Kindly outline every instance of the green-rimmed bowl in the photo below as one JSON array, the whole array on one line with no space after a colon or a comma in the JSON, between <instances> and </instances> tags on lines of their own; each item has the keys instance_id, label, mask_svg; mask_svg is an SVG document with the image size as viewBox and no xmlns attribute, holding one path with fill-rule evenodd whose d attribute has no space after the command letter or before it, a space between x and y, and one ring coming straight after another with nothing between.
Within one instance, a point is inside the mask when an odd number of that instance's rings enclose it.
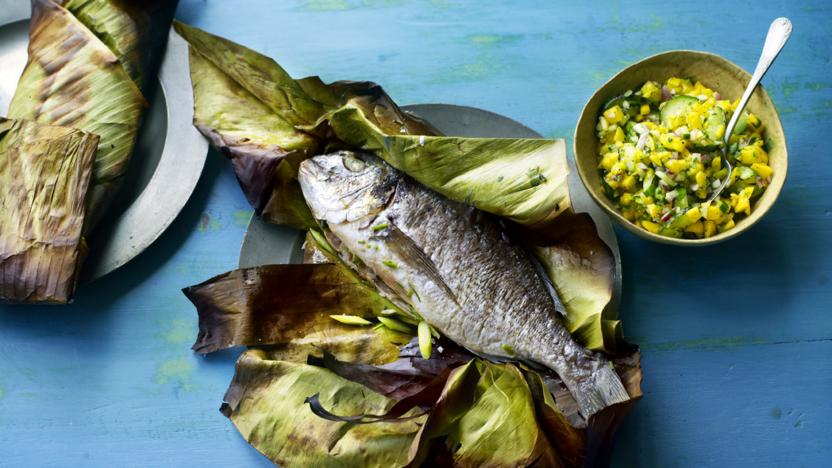
<instances>
[{"instance_id":1,"label":"green-rimmed bowl","mask_svg":"<svg viewBox=\"0 0 832 468\"><path fill-rule=\"evenodd\" d=\"M705 239L679 239L654 234L627 220L615 208L612 200L607 197L602 188L597 156L599 143L595 129L602 107L606 102L628 90L640 87L648 80L663 81L673 76L693 78L719 93L725 99L739 99L751 77L749 73L721 56L701 51L673 50L648 57L627 67L615 75L593 94L582 111L574 135L574 151L576 166L581 179L594 201L611 217L632 233L647 240L674 245L699 246L720 242L741 234L762 218L774 204L785 182L787 171L787 146L781 122L772 100L762 86L758 86L746 109L759 117L765 128L765 135L769 156L769 163L774 172L771 182L759 199L753 204L751 215L738 220L733 228Z\"/></svg>"}]
</instances>

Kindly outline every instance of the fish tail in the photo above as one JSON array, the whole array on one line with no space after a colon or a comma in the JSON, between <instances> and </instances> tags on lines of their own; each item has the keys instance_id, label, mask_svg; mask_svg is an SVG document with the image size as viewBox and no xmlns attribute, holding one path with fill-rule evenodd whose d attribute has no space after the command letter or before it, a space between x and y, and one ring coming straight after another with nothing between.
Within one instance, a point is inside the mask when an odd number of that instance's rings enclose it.
<instances>
[{"instance_id":1,"label":"fish tail","mask_svg":"<svg viewBox=\"0 0 832 468\"><path fill-rule=\"evenodd\" d=\"M630 397L619 377L612 366L608 364L600 366L594 371L589 379L579 385L577 391L572 392L578 404L582 415L587 418L609 406L628 401Z\"/></svg>"}]
</instances>

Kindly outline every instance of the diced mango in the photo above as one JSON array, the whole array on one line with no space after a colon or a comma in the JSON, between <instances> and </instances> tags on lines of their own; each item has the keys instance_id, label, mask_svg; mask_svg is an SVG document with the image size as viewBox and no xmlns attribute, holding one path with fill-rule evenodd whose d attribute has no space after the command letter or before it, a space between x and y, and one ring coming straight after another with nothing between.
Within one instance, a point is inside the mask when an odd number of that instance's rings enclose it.
<instances>
[{"instance_id":1,"label":"diced mango","mask_svg":"<svg viewBox=\"0 0 832 468\"><path fill-rule=\"evenodd\" d=\"M636 178L632 175L627 175L621 182L621 188L629 192L634 192L636 188Z\"/></svg>"},{"instance_id":2,"label":"diced mango","mask_svg":"<svg viewBox=\"0 0 832 468\"><path fill-rule=\"evenodd\" d=\"M616 105L604 111L603 115L610 124L616 124L620 122L624 119L624 115L620 106Z\"/></svg>"},{"instance_id":3,"label":"diced mango","mask_svg":"<svg viewBox=\"0 0 832 468\"><path fill-rule=\"evenodd\" d=\"M712 204L707 207L706 219L712 221L716 221L721 217L722 213L720 209L716 205Z\"/></svg>"},{"instance_id":4,"label":"diced mango","mask_svg":"<svg viewBox=\"0 0 832 468\"><path fill-rule=\"evenodd\" d=\"M616 164L619 160L619 156L617 152L610 152L605 154L602 158L598 166L608 171L609 171L615 163Z\"/></svg>"},{"instance_id":5,"label":"diced mango","mask_svg":"<svg viewBox=\"0 0 832 468\"><path fill-rule=\"evenodd\" d=\"M685 231L688 232L698 235L702 235L704 231L704 226L703 222L699 221L693 223L686 227Z\"/></svg>"},{"instance_id":6,"label":"diced mango","mask_svg":"<svg viewBox=\"0 0 832 468\"><path fill-rule=\"evenodd\" d=\"M675 173L679 173L685 170L689 167L689 162L685 160L681 159L674 159L666 161L665 165L666 168Z\"/></svg>"},{"instance_id":7,"label":"diced mango","mask_svg":"<svg viewBox=\"0 0 832 468\"><path fill-rule=\"evenodd\" d=\"M772 176L774 170L769 166L765 164L759 163L753 163L750 168L755 171L761 178L766 179Z\"/></svg>"},{"instance_id":8,"label":"diced mango","mask_svg":"<svg viewBox=\"0 0 832 468\"><path fill-rule=\"evenodd\" d=\"M625 135L623 131L619 126L615 131L613 138L614 142L618 143L622 143L625 139Z\"/></svg>"},{"instance_id":9,"label":"diced mango","mask_svg":"<svg viewBox=\"0 0 832 468\"><path fill-rule=\"evenodd\" d=\"M643 227L648 231L652 233L658 233L660 226L656 223L646 220L642 220L641 223L642 227Z\"/></svg>"},{"instance_id":10,"label":"diced mango","mask_svg":"<svg viewBox=\"0 0 832 468\"><path fill-rule=\"evenodd\" d=\"M649 158L652 163L657 167L662 167L663 163L661 158L659 154L655 152L654 152L650 154Z\"/></svg>"},{"instance_id":11,"label":"diced mango","mask_svg":"<svg viewBox=\"0 0 832 468\"><path fill-rule=\"evenodd\" d=\"M727 221L722 224L718 228L720 232L723 232L732 228L736 225L733 219L728 219L728 221Z\"/></svg>"},{"instance_id":12,"label":"diced mango","mask_svg":"<svg viewBox=\"0 0 832 468\"><path fill-rule=\"evenodd\" d=\"M650 110L650 108L648 104L642 104L640 107L639 113L642 115L646 115L649 114Z\"/></svg>"},{"instance_id":13,"label":"diced mango","mask_svg":"<svg viewBox=\"0 0 832 468\"><path fill-rule=\"evenodd\" d=\"M707 184L707 177L705 173L701 170L696 173L695 178L696 184L700 187L705 187Z\"/></svg>"},{"instance_id":14,"label":"diced mango","mask_svg":"<svg viewBox=\"0 0 832 468\"><path fill-rule=\"evenodd\" d=\"M685 213L685 217L691 222L695 222L700 220L701 218L701 213L699 209L697 208L691 208Z\"/></svg>"},{"instance_id":15,"label":"diced mango","mask_svg":"<svg viewBox=\"0 0 832 468\"><path fill-rule=\"evenodd\" d=\"M662 97L661 87L655 82L651 81L647 81L641 88L642 96L646 99L653 102L659 102Z\"/></svg>"},{"instance_id":16,"label":"diced mango","mask_svg":"<svg viewBox=\"0 0 832 468\"><path fill-rule=\"evenodd\" d=\"M680 152L684 151L686 148L685 142L679 137L675 135L671 134L662 134L659 138L661 145L666 148L673 151Z\"/></svg>"},{"instance_id":17,"label":"diced mango","mask_svg":"<svg viewBox=\"0 0 832 468\"><path fill-rule=\"evenodd\" d=\"M739 153L739 159L743 164L751 166L754 163L768 164L768 156L764 149L757 145L750 145L742 148Z\"/></svg>"},{"instance_id":18,"label":"diced mango","mask_svg":"<svg viewBox=\"0 0 832 468\"><path fill-rule=\"evenodd\" d=\"M624 206L628 206L632 204L633 200L633 195L630 193L624 193L620 198L620 203Z\"/></svg>"},{"instance_id":19,"label":"diced mango","mask_svg":"<svg viewBox=\"0 0 832 468\"><path fill-rule=\"evenodd\" d=\"M704 237L710 237L714 235L716 231L716 224L714 221L708 220L704 222Z\"/></svg>"}]
</instances>

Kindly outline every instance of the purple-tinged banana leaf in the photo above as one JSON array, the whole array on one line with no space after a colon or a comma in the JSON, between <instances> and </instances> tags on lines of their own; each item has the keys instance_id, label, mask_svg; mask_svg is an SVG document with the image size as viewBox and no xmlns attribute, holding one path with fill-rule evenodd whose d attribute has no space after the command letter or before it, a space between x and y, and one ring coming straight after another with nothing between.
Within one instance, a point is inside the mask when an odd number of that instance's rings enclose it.
<instances>
[{"instance_id":1,"label":"purple-tinged banana leaf","mask_svg":"<svg viewBox=\"0 0 832 468\"><path fill-rule=\"evenodd\" d=\"M393 166L428 187L450 199L471 204L479 209L504 217L521 224L534 227L545 224L570 207L567 179L569 169L563 140L494 138L477 138L413 135L401 132L389 133L373 122L371 111L356 100L350 100L345 105L323 117L316 128L329 128L336 137L351 147L371 151Z\"/></svg>"},{"instance_id":2,"label":"purple-tinged banana leaf","mask_svg":"<svg viewBox=\"0 0 832 468\"><path fill-rule=\"evenodd\" d=\"M385 414L396 402L361 385L338 376L325 368L300 363L272 360L262 350L249 350L240 356L234 378L227 392L221 410L233 423L243 437L270 460L282 466L352 466L381 467L404 466L407 462L409 448L425 416L404 422L382 422L360 425L331 421L316 416L304 401L316 393L322 405L338 414ZM406 415L415 415L422 411L416 408Z\"/></svg>"},{"instance_id":3,"label":"purple-tinged banana leaf","mask_svg":"<svg viewBox=\"0 0 832 468\"><path fill-rule=\"evenodd\" d=\"M624 341L621 323L617 318L617 307L611 303L615 278L615 259L613 253L598 235L594 222L587 213L569 216L568 229L563 229L558 240L550 245L533 247L534 254L543 266L557 293L560 301L566 309L564 325L584 347L613 354L624 351L631 351L633 347Z\"/></svg>"},{"instance_id":4,"label":"purple-tinged banana leaf","mask_svg":"<svg viewBox=\"0 0 832 468\"><path fill-rule=\"evenodd\" d=\"M475 356L445 339L438 347L443 351L434 353L429 360L424 359L419 355L409 355L415 341L402 349L397 360L389 363L378 365L342 361L328 353L324 353L323 357L311 356L306 361L310 364L326 368L338 375L352 381L366 386L376 392L399 401L413 396L421 392L435 380L443 375L447 378L446 371L470 361ZM431 406L435 401L434 397L427 406Z\"/></svg>"},{"instance_id":5,"label":"purple-tinged banana leaf","mask_svg":"<svg viewBox=\"0 0 832 468\"><path fill-rule=\"evenodd\" d=\"M388 302L351 275L345 274L343 267L333 264L298 264L294 265L272 265L231 271L183 290L199 312L199 334L192 349L203 354L236 346L272 346L280 359L294 359L305 363L308 354L321 355L325 350L342 360L376 363L392 362L398 355L398 345L409 342L410 337L382 327L363 327L346 325L332 319L331 315L346 314L371 318L389 307Z\"/></svg>"},{"instance_id":6,"label":"purple-tinged banana leaf","mask_svg":"<svg viewBox=\"0 0 832 468\"><path fill-rule=\"evenodd\" d=\"M72 128L41 125L27 120L8 120L0 118L0 228L0 301L66 303L72 298L85 248L83 233L86 216L85 199L90 182L98 137Z\"/></svg>"},{"instance_id":7,"label":"purple-tinged banana leaf","mask_svg":"<svg viewBox=\"0 0 832 468\"><path fill-rule=\"evenodd\" d=\"M410 463L415 466L427 463L440 454L431 453L435 440L443 441L443 448L452 454L453 466L465 467L486 466L561 466L560 461L543 428L539 425L532 393L520 369L514 364L497 364L477 359L452 372L437 403L431 410L410 451Z\"/></svg>"},{"instance_id":8,"label":"purple-tinged banana leaf","mask_svg":"<svg viewBox=\"0 0 832 468\"><path fill-rule=\"evenodd\" d=\"M317 76L295 80L273 60L238 44L177 22L174 28L190 45L190 69L194 93L194 124L212 143L230 158L241 187L256 213L270 222L301 228L315 227L296 180L298 164L330 143L330 135L310 129L322 115L342 105L349 99L354 99L373 109L379 125L415 133L436 132L433 128L421 120L400 111L390 98L376 84L363 82L339 82L324 84ZM301 126L310 127L307 131L301 130Z\"/></svg>"},{"instance_id":9,"label":"purple-tinged banana leaf","mask_svg":"<svg viewBox=\"0 0 832 468\"><path fill-rule=\"evenodd\" d=\"M150 52L161 50L167 35L167 29L176 5L176 1L148 0L137 2L64 0L59 3L51 0L32 0L32 16L29 33L29 58L9 108L9 117L33 120L43 124L73 127L100 136L100 142L94 166L93 179L87 201L90 228L99 219L126 172L137 134L142 114L147 103L140 89L142 78L150 69Z\"/></svg>"},{"instance_id":10,"label":"purple-tinged banana leaf","mask_svg":"<svg viewBox=\"0 0 832 468\"><path fill-rule=\"evenodd\" d=\"M595 466L608 466L616 432L628 413L642 396L641 386L642 374L640 363L640 354L636 351L630 354L617 357L613 361L617 373L631 398L626 402L611 406L593 416L586 422L579 413L577 404L568 390L556 374L549 372L541 373L527 369L523 371L534 399L539 421L565 467Z\"/></svg>"}]
</instances>

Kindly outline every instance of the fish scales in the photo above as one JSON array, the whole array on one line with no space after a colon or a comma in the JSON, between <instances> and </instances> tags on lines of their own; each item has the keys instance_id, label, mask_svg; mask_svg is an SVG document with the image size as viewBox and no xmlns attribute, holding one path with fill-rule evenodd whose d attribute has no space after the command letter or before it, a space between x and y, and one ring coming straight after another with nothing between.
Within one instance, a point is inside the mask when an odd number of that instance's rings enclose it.
<instances>
[{"instance_id":1,"label":"fish scales","mask_svg":"<svg viewBox=\"0 0 832 468\"><path fill-rule=\"evenodd\" d=\"M578 403L583 415L588 417L607 406L628 400L629 396L609 362L603 355L585 349L574 341L562 324L553 301L525 252L507 240L500 225L490 217L465 205L448 200L393 169L375 157L343 152L318 156L302 162L299 176L304 195L315 217L323 222L342 248L362 261L359 273L376 282L381 281L420 316L447 337L479 354L529 360L551 368L561 377Z\"/></svg>"}]
</instances>

